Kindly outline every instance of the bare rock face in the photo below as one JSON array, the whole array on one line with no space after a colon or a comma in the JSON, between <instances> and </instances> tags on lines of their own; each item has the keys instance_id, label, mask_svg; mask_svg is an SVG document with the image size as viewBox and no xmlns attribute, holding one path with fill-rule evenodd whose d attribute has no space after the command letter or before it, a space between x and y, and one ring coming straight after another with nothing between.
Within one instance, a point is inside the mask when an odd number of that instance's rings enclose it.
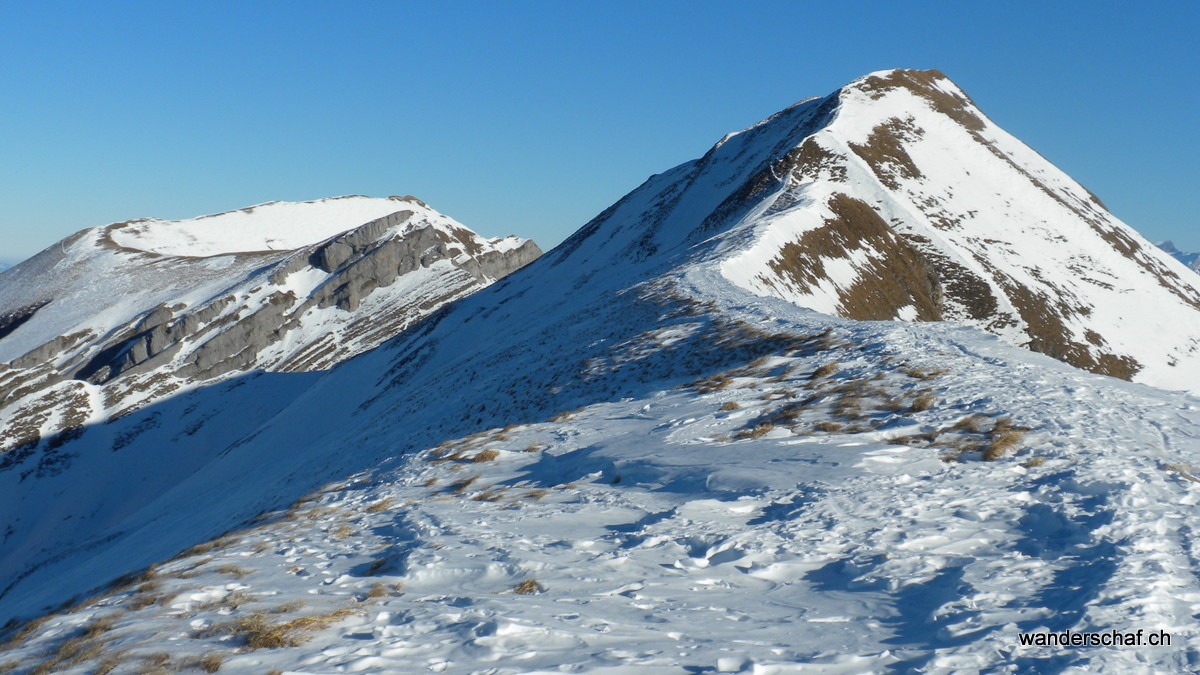
<instances>
[{"instance_id":1,"label":"bare rock face","mask_svg":"<svg viewBox=\"0 0 1200 675\"><path fill-rule=\"evenodd\" d=\"M354 227L322 226L342 232L296 249L273 253L236 251L215 256L180 256L139 249L117 241L128 223L89 231L12 271L4 290L42 288L44 275L57 273L65 266L98 266L111 274L81 280L81 284L112 284L109 307L95 308L118 319L108 321L76 311L68 304L81 302L81 288L59 287L54 294L21 303L19 293L0 307L0 345L23 338L27 348L0 369L0 418L9 421L0 437L0 449L24 445L66 430L71 425L54 421L124 414L170 393L231 374L256 370L293 372L325 369L376 346L441 307L523 267L542 253L534 242L515 238L488 241L411 197L361 202L367 198L350 198L349 212L391 211ZM46 388L73 380L100 388L91 396L48 396ZM161 247L172 242L144 221L134 221L142 240ZM67 399L80 411L69 415L55 414ZM272 205L252 209L267 217L287 205ZM155 293L151 283L166 278L166 293ZM42 325L30 320L59 310ZM302 204L290 208L303 221ZM26 334L42 330L44 341ZM143 284L140 288L125 296L124 289Z\"/></svg>"}]
</instances>

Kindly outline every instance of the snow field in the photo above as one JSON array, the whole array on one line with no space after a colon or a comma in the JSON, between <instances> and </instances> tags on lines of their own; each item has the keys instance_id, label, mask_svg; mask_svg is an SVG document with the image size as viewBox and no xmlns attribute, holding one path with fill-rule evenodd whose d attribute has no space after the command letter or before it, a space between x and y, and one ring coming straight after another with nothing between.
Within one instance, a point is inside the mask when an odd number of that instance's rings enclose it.
<instances>
[{"instance_id":1,"label":"snow field","mask_svg":"<svg viewBox=\"0 0 1200 675\"><path fill-rule=\"evenodd\" d=\"M174 668L219 653L223 672L586 672L879 672L898 669L1132 671L1187 663L1200 587L1192 571L1194 507L1200 492L1184 466L1194 457L1158 432L1164 422L1195 430L1200 410L1193 400L1035 362L1016 362L992 340L933 342L920 331L866 324L810 334L791 348L676 387L562 413L545 422L493 429L400 458L396 467L340 481L285 512L156 568L153 575L76 611L54 616L5 658L44 659L99 618L113 616L102 654L125 654L115 673L139 667L166 651ZM1017 631L1106 629L1167 628L1177 648L1062 650L1017 647ZM1002 420L1028 431L996 461L982 461L990 431ZM256 649L249 641L274 626L284 639ZM92 660L63 672L91 672ZM668 343L685 327L656 335ZM916 406L923 393L937 400Z\"/></svg>"}]
</instances>

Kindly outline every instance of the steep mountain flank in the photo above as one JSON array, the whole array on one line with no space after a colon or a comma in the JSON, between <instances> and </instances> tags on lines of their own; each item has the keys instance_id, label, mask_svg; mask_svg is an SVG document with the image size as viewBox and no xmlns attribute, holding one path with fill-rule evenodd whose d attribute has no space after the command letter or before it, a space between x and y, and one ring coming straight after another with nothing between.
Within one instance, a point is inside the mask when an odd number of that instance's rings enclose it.
<instances>
[{"instance_id":1,"label":"steep mountain flank","mask_svg":"<svg viewBox=\"0 0 1200 675\"><path fill-rule=\"evenodd\" d=\"M0 290L0 371L0 447L9 448L64 432L87 420L122 414L183 388L248 370L287 372L321 370L376 346L434 310L520 268L541 254L534 242L514 238L486 240L413 198L373 199L354 197L295 204L273 203L189 221L132 221L81 232L12 270Z\"/></svg>"},{"instance_id":2,"label":"steep mountain flank","mask_svg":"<svg viewBox=\"0 0 1200 675\"><path fill-rule=\"evenodd\" d=\"M776 116L724 142L718 151L746 136L738 152L747 154L769 127L782 125L823 158L822 164L771 165L769 187L756 177L751 182L762 199L742 207L745 216L733 226L753 229L755 244L726 262L724 272L742 286L822 311L857 319L952 320L978 326L1011 342L1094 372L1175 388L1195 390L1200 367L1200 285L1176 263L1107 212L1096 197L990 121L961 90L937 71L890 71L869 75L806 107L831 112L798 125L796 115Z\"/></svg>"}]
</instances>

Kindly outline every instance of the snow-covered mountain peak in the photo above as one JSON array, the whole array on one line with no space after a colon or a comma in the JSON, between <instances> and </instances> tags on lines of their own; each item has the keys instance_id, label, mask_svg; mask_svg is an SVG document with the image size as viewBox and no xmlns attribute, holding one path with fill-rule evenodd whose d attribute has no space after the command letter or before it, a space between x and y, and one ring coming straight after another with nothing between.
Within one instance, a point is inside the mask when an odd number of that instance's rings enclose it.
<instances>
[{"instance_id":1,"label":"snow-covered mountain peak","mask_svg":"<svg viewBox=\"0 0 1200 675\"><path fill-rule=\"evenodd\" d=\"M81 231L7 272L0 293L0 423L12 422L0 431L0 449L33 442L203 383L251 370L295 372L321 370L374 347L441 306L485 286L532 261L541 253L534 242L516 237L486 239L413 197L347 197L297 203L273 202L231 212L181 221L140 220ZM46 393L53 388L72 393L56 397Z\"/></svg>"},{"instance_id":2,"label":"snow-covered mountain peak","mask_svg":"<svg viewBox=\"0 0 1200 675\"><path fill-rule=\"evenodd\" d=\"M113 242L123 248L171 256L204 257L241 253L253 253L292 250L315 244L371 221L405 210L412 211L444 226L458 225L414 197L374 198L356 195L301 202L268 202L236 210L182 220L140 219L108 226L107 233Z\"/></svg>"}]
</instances>

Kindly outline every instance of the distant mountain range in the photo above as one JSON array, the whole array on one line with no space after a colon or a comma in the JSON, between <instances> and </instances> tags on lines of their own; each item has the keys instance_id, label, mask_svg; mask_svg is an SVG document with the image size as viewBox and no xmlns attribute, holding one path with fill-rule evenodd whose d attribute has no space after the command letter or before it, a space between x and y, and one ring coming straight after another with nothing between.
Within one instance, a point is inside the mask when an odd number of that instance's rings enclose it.
<instances>
[{"instance_id":1,"label":"distant mountain range","mask_svg":"<svg viewBox=\"0 0 1200 675\"><path fill-rule=\"evenodd\" d=\"M1200 253L1180 251L1170 240L1157 243L1156 245L1189 268L1200 273Z\"/></svg>"}]
</instances>

